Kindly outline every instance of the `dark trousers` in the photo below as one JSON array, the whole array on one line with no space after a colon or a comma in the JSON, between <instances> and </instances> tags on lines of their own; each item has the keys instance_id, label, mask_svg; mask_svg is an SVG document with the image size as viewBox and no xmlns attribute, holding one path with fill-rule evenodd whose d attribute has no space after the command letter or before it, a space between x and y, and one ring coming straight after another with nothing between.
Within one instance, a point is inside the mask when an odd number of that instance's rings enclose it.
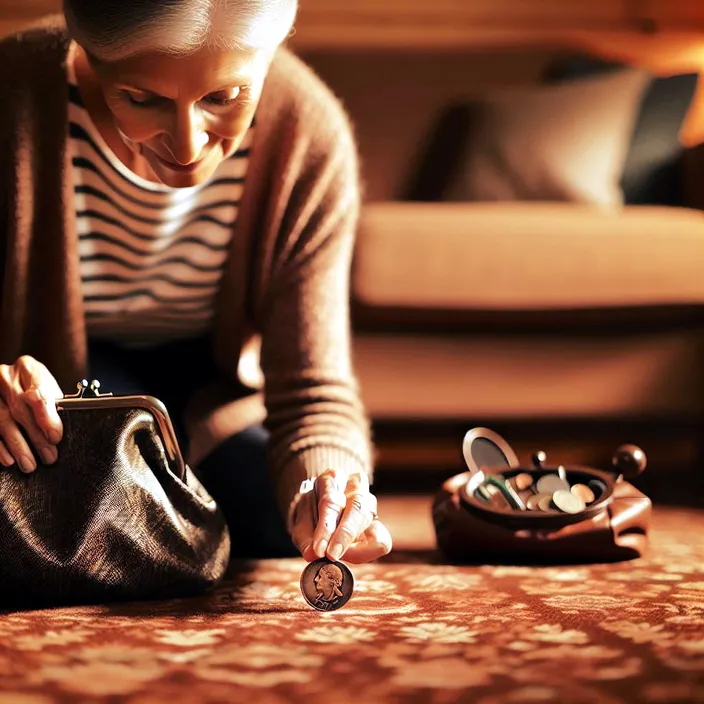
<instances>
[{"instance_id":1,"label":"dark trousers","mask_svg":"<svg viewBox=\"0 0 704 704\"><path fill-rule=\"evenodd\" d=\"M289 537L277 506L266 468L267 431L262 426L253 426L223 442L194 469L202 483L222 509L231 532L232 556L236 558L294 556L299 554ZM90 378L100 380L102 392L111 392L116 395L147 394L162 400L169 412L183 452L187 451L188 441L183 418L188 401L196 390L219 376L211 353L211 341L205 338L171 343L157 348L126 349L103 341L91 341L89 345L89 362Z\"/></svg>"}]
</instances>

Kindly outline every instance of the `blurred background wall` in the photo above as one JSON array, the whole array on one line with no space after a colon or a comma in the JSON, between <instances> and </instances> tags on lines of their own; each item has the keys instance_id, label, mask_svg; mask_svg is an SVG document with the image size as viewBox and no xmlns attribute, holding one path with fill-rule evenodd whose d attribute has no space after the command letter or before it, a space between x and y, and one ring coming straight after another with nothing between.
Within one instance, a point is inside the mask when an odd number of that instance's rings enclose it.
<instances>
[{"instance_id":1,"label":"blurred background wall","mask_svg":"<svg viewBox=\"0 0 704 704\"><path fill-rule=\"evenodd\" d=\"M302 52L361 51L392 49L429 52L458 51L470 48L524 45L580 45L606 56L642 65L657 73L704 69L704 2L695 0L495 0L301 0L297 32L291 43ZM8 33L43 16L60 10L60 0L0 0L0 34ZM704 87L700 87L696 103L684 128L683 141L690 144L704 140Z\"/></svg>"}]
</instances>

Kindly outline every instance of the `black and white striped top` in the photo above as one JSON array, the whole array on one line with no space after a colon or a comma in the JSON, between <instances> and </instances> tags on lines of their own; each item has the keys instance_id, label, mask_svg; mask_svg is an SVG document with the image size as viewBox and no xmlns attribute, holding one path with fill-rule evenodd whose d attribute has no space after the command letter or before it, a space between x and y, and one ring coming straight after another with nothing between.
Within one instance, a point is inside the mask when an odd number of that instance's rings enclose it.
<instances>
[{"instance_id":1,"label":"black and white striped top","mask_svg":"<svg viewBox=\"0 0 704 704\"><path fill-rule=\"evenodd\" d=\"M222 163L206 184L186 189L172 188L145 180L126 168L104 141L82 104L72 64L69 60L69 141L72 157L80 262L88 337L110 339L124 345L154 345L171 340L202 335L210 329L214 313L214 304L226 259L241 197L253 130L252 125L238 152Z\"/></svg>"}]
</instances>

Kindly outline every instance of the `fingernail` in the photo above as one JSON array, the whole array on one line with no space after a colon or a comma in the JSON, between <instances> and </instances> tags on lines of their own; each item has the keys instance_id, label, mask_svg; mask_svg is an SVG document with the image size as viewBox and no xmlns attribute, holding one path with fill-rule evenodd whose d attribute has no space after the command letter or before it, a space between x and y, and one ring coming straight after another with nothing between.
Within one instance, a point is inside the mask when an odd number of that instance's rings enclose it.
<instances>
[{"instance_id":1,"label":"fingernail","mask_svg":"<svg viewBox=\"0 0 704 704\"><path fill-rule=\"evenodd\" d=\"M315 549L316 555L324 556L328 546L329 542L327 539L322 539L317 545Z\"/></svg>"},{"instance_id":2,"label":"fingernail","mask_svg":"<svg viewBox=\"0 0 704 704\"><path fill-rule=\"evenodd\" d=\"M19 462L21 470L26 473L33 472L36 468L36 462L34 458L30 455L21 455L19 458Z\"/></svg>"},{"instance_id":3,"label":"fingernail","mask_svg":"<svg viewBox=\"0 0 704 704\"><path fill-rule=\"evenodd\" d=\"M51 464L55 463L58 458L58 453L57 448L53 446L45 447L40 449L40 454L45 465L46 464Z\"/></svg>"},{"instance_id":4,"label":"fingernail","mask_svg":"<svg viewBox=\"0 0 704 704\"><path fill-rule=\"evenodd\" d=\"M331 559L336 561L340 558L343 552L343 547L341 543L335 543L331 549L329 554Z\"/></svg>"},{"instance_id":5,"label":"fingernail","mask_svg":"<svg viewBox=\"0 0 704 704\"><path fill-rule=\"evenodd\" d=\"M15 458L8 452L4 446L0 446L0 462L3 466L7 468L12 467L15 463Z\"/></svg>"},{"instance_id":6,"label":"fingernail","mask_svg":"<svg viewBox=\"0 0 704 704\"><path fill-rule=\"evenodd\" d=\"M54 429L49 429L46 434L47 438L52 445L56 445L60 442L62 438L61 434L58 430Z\"/></svg>"}]
</instances>

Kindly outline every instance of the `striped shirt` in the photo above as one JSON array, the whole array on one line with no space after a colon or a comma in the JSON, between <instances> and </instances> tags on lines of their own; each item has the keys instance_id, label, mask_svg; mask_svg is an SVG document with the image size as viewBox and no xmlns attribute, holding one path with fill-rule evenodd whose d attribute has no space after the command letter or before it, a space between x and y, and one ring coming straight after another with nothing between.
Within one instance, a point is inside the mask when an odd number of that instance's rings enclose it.
<instances>
[{"instance_id":1,"label":"striped shirt","mask_svg":"<svg viewBox=\"0 0 704 704\"><path fill-rule=\"evenodd\" d=\"M73 67L69 60L69 146L71 150L81 274L88 337L112 340L126 346L156 345L167 341L202 335L210 330L214 314L215 302L238 212L253 131L252 126L236 154L222 162L208 182L195 187L179 189L148 181L131 172L116 156L102 138L82 103Z\"/></svg>"}]
</instances>

